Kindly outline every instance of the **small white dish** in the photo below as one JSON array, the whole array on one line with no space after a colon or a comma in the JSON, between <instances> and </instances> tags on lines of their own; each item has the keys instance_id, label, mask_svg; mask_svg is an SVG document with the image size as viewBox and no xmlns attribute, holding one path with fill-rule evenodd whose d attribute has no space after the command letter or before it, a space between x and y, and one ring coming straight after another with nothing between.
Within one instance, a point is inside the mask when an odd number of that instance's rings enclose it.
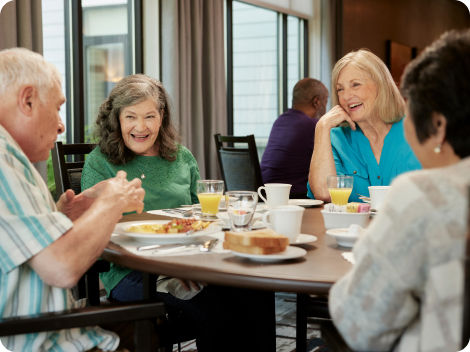
<instances>
[{"instance_id":1,"label":"small white dish","mask_svg":"<svg viewBox=\"0 0 470 352\"><path fill-rule=\"evenodd\" d=\"M288 246L285 251L279 253L262 255L260 254L251 254L232 251L232 255L233 254L238 257L247 258L254 261L265 262L275 262L302 257L307 253L305 249L298 247Z\"/></svg>"},{"instance_id":2,"label":"small white dish","mask_svg":"<svg viewBox=\"0 0 470 352\"><path fill-rule=\"evenodd\" d=\"M321 213L323 217L324 223L326 229L339 228L346 228L353 224L356 224L364 228L368 225L370 217L370 212L364 213L359 213L337 212L329 212L322 208Z\"/></svg>"},{"instance_id":3,"label":"small white dish","mask_svg":"<svg viewBox=\"0 0 470 352\"><path fill-rule=\"evenodd\" d=\"M296 205L308 208L309 207L313 207L322 205L324 203L322 200L310 199L290 199L288 202L289 205Z\"/></svg>"},{"instance_id":4,"label":"small white dish","mask_svg":"<svg viewBox=\"0 0 470 352\"><path fill-rule=\"evenodd\" d=\"M352 248L359 237L361 235L356 232L356 233L350 231L350 228L334 228L326 231L326 234L333 237L336 241L338 245L343 247Z\"/></svg>"},{"instance_id":5,"label":"small white dish","mask_svg":"<svg viewBox=\"0 0 470 352\"><path fill-rule=\"evenodd\" d=\"M150 224L164 224L170 222L167 220L148 220L144 221L137 221L123 222L116 224L113 233L128 237L140 242L164 244L169 243L182 243L194 240L194 238L210 234L221 231L221 226L216 223L211 223L208 227L203 230L195 232L189 235L185 233L174 233L170 234L160 233L145 233L131 232L127 231L128 228L135 225Z\"/></svg>"},{"instance_id":6,"label":"small white dish","mask_svg":"<svg viewBox=\"0 0 470 352\"><path fill-rule=\"evenodd\" d=\"M290 245L298 245L311 243L317 241L318 238L316 236L307 234L299 234L295 239L295 241L290 243Z\"/></svg>"}]
</instances>

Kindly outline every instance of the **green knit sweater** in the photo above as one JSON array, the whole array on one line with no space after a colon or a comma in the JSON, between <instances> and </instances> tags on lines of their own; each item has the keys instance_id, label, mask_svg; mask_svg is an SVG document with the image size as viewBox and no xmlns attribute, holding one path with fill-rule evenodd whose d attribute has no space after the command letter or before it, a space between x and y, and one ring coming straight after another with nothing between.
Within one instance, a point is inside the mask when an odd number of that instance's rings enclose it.
<instances>
[{"instance_id":1,"label":"green knit sweater","mask_svg":"<svg viewBox=\"0 0 470 352\"><path fill-rule=\"evenodd\" d=\"M142 186L145 190L144 211L175 207L185 204L197 203L196 181L200 178L197 162L189 150L183 146L179 145L176 160L171 162L157 156L137 156L131 161L124 165L117 165L110 163L98 147L87 156L81 178L81 186L82 190L89 188L101 181L114 177L119 170L126 170L128 180L139 178L143 173L145 177L142 181ZM126 268L120 267L111 263L111 268L109 272L102 273L100 277L108 294L131 270Z\"/></svg>"}]
</instances>

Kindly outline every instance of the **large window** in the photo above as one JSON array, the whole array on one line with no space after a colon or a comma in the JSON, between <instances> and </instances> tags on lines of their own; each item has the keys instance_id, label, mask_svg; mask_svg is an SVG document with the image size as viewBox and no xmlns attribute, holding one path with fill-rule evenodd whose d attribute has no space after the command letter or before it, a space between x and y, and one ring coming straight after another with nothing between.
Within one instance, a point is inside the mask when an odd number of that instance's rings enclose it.
<instances>
[{"instance_id":1,"label":"large window","mask_svg":"<svg viewBox=\"0 0 470 352\"><path fill-rule=\"evenodd\" d=\"M229 131L235 135L243 135L254 134L260 156L265 148L272 125L278 115L291 106L292 94L292 89L296 82L306 74L303 56L305 51L304 44L304 35L305 21L297 17L288 15L242 2L229 0L227 21L229 37L227 54L231 56L228 61L228 73L229 97Z\"/></svg>"},{"instance_id":2,"label":"large window","mask_svg":"<svg viewBox=\"0 0 470 352\"><path fill-rule=\"evenodd\" d=\"M129 33L127 0L101 1L103 0L82 0L83 22L84 96L85 100L84 117L84 138L86 142L91 139L95 121L100 105L108 95L115 83L125 76L134 72L132 62L132 50L133 44Z\"/></svg>"}]
</instances>

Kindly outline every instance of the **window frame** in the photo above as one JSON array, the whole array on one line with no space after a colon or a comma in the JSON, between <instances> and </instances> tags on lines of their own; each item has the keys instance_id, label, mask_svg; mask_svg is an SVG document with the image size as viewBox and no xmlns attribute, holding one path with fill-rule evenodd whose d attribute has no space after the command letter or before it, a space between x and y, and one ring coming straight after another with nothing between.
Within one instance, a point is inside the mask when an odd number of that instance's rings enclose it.
<instances>
[{"instance_id":1,"label":"window frame","mask_svg":"<svg viewBox=\"0 0 470 352\"><path fill-rule=\"evenodd\" d=\"M68 127L66 131L66 139L67 143L83 143L85 140L85 77L84 66L85 60L83 46L83 12L81 0L64 0L64 21L66 33L65 40L65 54L66 66L65 70L66 84L65 90L68 103L66 109L66 122ZM128 35L131 39L132 49L130 67L133 68L135 73L143 73L143 31L142 8L142 0L133 0L127 2L128 30Z\"/></svg>"},{"instance_id":2,"label":"window frame","mask_svg":"<svg viewBox=\"0 0 470 352\"><path fill-rule=\"evenodd\" d=\"M301 24L299 30L300 39L299 46L299 60L301 71L300 78L308 77L309 72L308 69L309 50L308 35L308 19L270 8L265 8L276 12L278 16L278 56L279 60L278 69L278 98L279 102L278 107L278 115L282 114L288 108L288 43L287 20L288 16L293 16L298 18ZM233 135L234 131L233 76L233 1L238 1L254 7L264 8L264 7L251 3L238 0L226 0L225 6L226 10L225 18L226 22L225 30L226 34L226 60L227 122L227 131L228 135Z\"/></svg>"}]
</instances>

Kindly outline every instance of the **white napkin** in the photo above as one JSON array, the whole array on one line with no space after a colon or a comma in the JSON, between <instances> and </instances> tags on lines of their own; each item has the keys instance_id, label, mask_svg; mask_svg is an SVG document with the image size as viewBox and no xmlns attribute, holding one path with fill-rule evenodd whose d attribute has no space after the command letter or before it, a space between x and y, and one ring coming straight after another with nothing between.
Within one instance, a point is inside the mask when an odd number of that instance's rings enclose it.
<instances>
[{"instance_id":1,"label":"white napkin","mask_svg":"<svg viewBox=\"0 0 470 352\"><path fill-rule=\"evenodd\" d=\"M353 254L353 252L343 252L342 255L344 259L353 264L355 264L355 260Z\"/></svg>"},{"instance_id":2,"label":"white napkin","mask_svg":"<svg viewBox=\"0 0 470 352\"><path fill-rule=\"evenodd\" d=\"M202 254L199 250L199 246L191 247L182 247L193 242L199 243L216 237L219 241L211 250L211 252L218 253L227 253L231 251L223 249L224 232L220 231L204 236L200 236L193 238L191 242L185 242L180 244L176 243L177 247L170 247L172 248L158 250L158 249L153 250L137 251L137 247L147 245L152 243L139 242L128 236L113 234L111 238L111 241L119 245L128 251L136 255L147 256L164 256L187 255Z\"/></svg>"}]
</instances>

